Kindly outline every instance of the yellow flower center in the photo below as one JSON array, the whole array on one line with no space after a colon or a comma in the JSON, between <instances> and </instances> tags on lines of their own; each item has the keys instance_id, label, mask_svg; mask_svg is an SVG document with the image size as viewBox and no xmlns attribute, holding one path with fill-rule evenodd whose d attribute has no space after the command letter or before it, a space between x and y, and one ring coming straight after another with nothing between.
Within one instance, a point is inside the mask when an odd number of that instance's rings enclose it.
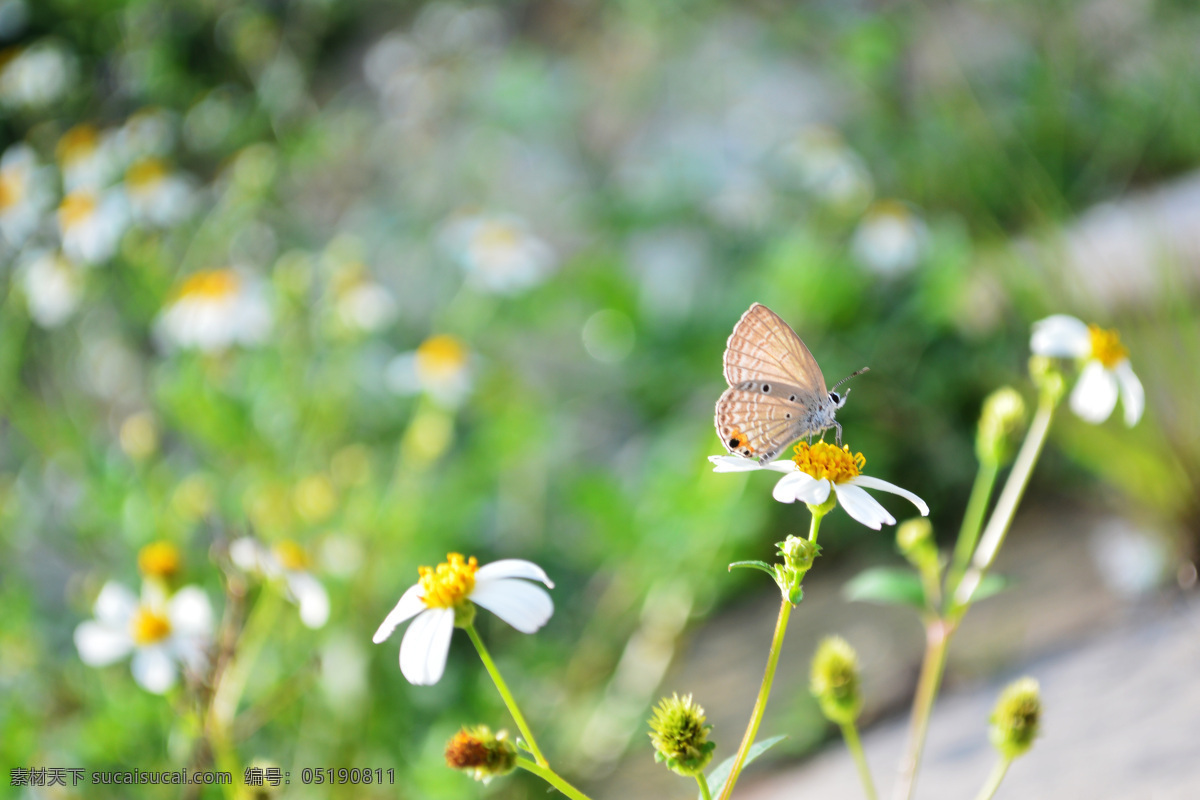
<instances>
[{"instance_id":1,"label":"yellow flower center","mask_svg":"<svg viewBox=\"0 0 1200 800\"><path fill-rule=\"evenodd\" d=\"M152 157L147 157L136 162L130 166L126 173L126 183L134 192L148 191L161 182L167 174L166 164L160 159Z\"/></svg>"},{"instance_id":2,"label":"yellow flower center","mask_svg":"<svg viewBox=\"0 0 1200 800\"><path fill-rule=\"evenodd\" d=\"M474 237L473 245L485 251L496 249L504 250L516 248L519 239L518 231L511 226L494 222L483 223L477 230Z\"/></svg>"},{"instance_id":3,"label":"yellow flower center","mask_svg":"<svg viewBox=\"0 0 1200 800\"><path fill-rule=\"evenodd\" d=\"M416 351L417 370L426 378L446 378L458 372L467 364L468 351L464 343L456 337L444 334L431 337L423 342Z\"/></svg>"},{"instance_id":4,"label":"yellow flower center","mask_svg":"<svg viewBox=\"0 0 1200 800\"><path fill-rule=\"evenodd\" d=\"M1128 357L1128 350L1121 344L1119 335L1116 330L1104 329L1092 323L1089 328L1092 357L1097 360L1107 369L1111 369Z\"/></svg>"},{"instance_id":5,"label":"yellow flower center","mask_svg":"<svg viewBox=\"0 0 1200 800\"><path fill-rule=\"evenodd\" d=\"M65 230L85 221L93 215L96 207L95 197L90 192L78 191L69 194L64 198L58 210L60 226Z\"/></svg>"},{"instance_id":6,"label":"yellow flower center","mask_svg":"<svg viewBox=\"0 0 1200 800\"><path fill-rule=\"evenodd\" d=\"M465 562L463 555L456 553L448 553L448 563L439 564L436 569L423 566L419 568L420 579L419 583L422 589L422 599L428 608L450 608L463 603L475 587L475 574L478 568L476 558L472 556Z\"/></svg>"},{"instance_id":7,"label":"yellow flower center","mask_svg":"<svg viewBox=\"0 0 1200 800\"><path fill-rule=\"evenodd\" d=\"M285 570L292 571L304 571L308 569L311 563L306 551L299 544L292 540L285 539L275 543L272 549L274 554Z\"/></svg>"},{"instance_id":8,"label":"yellow flower center","mask_svg":"<svg viewBox=\"0 0 1200 800\"><path fill-rule=\"evenodd\" d=\"M136 644L140 646L148 645L161 641L169 636L171 632L171 624L166 616L150 609L143 607L138 609L132 621L132 636Z\"/></svg>"},{"instance_id":9,"label":"yellow flower center","mask_svg":"<svg viewBox=\"0 0 1200 800\"><path fill-rule=\"evenodd\" d=\"M0 173L0 210L5 210L17 204L24 194L24 183L16 170L7 170Z\"/></svg>"},{"instance_id":10,"label":"yellow flower center","mask_svg":"<svg viewBox=\"0 0 1200 800\"><path fill-rule=\"evenodd\" d=\"M98 137L97 131L92 125L83 124L75 127L65 133L60 139L57 145L57 154L60 160L65 164L80 160L88 156L96 150Z\"/></svg>"},{"instance_id":11,"label":"yellow flower center","mask_svg":"<svg viewBox=\"0 0 1200 800\"><path fill-rule=\"evenodd\" d=\"M178 299L188 298L215 300L224 299L235 294L239 287L239 280L236 274L231 269L201 270L189 276L184 282L178 291Z\"/></svg>"},{"instance_id":12,"label":"yellow flower center","mask_svg":"<svg viewBox=\"0 0 1200 800\"><path fill-rule=\"evenodd\" d=\"M865 457L860 453L852 454L847 444L840 448L820 440L811 446L806 442L802 441L795 446L793 460L800 470L817 479L827 479L834 483L844 483L860 475L865 463Z\"/></svg>"},{"instance_id":13,"label":"yellow flower center","mask_svg":"<svg viewBox=\"0 0 1200 800\"><path fill-rule=\"evenodd\" d=\"M145 546L138 553L138 567L142 574L148 577L168 578L174 575L179 571L181 564L181 557L178 549L171 543L164 541L158 541Z\"/></svg>"}]
</instances>

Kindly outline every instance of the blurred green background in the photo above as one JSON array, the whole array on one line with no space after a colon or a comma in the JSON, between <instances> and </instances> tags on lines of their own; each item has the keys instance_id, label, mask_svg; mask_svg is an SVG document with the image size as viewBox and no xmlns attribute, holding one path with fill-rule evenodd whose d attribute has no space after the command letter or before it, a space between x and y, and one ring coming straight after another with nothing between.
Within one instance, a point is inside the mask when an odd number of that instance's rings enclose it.
<instances>
[{"instance_id":1,"label":"blurred green background","mask_svg":"<svg viewBox=\"0 0 1200 800\"><path fill-rule=\"evenodd\" d=\"M586 784L630 747L647 751L642 723L676 643L721 605L766 588L751 575L725 573L729 560L767 557L804 515L771 501L765 486L709 473L724 339L750 302L765 302L801 333L831 382L867 364L839 418L871 473L920 493L944 542L957 526L974 471L973 428L981 398L1003 382L1022 388L1030 322L1059 311L1121 329L1149 398L1140 427L1087 426L1065 414L1031 489L1036 501L1078 496L1153 519L1174 559L1193 559L1200 525L1200 429L1195 404L1200 348L1196 245L1170 239L1172 220L1197 219L1196 191L1156 195L1200 164L1200 14L1190 2L569 2L466 4L317 0L0 0L0 647L0 765L171 768L193 763L202 749L188 692L152 695L133 682L127 665L85 667L71 637L110 578L137 590L139 548L166 539L184 553L178 582L203 586L220 617L231 586L262 592L227 564L227 543L241 535L300 542L332 601L329 622L313 631L285 610L250 674L236 753L292 769L294 797L542 797L544 785L518 776L481 788L443 766L440 749L461 723L512 726L466 638L456 634L446 675L434 688L410 687L396 668L397 637L377 648L370 635L422 566L454 552L535 560L555 579L556 614L541 633L526 637L482 614L482 631L554 762ZM302 766L395 768L397 786L305 790L294 777ZM823 529L824 562L854 548L894 558L892 541L835 514ZM616 667L649 638L662 645L632 680ZM177 789L144 788L138 796L177 796ZM92 786L88 797L129 796Z\"/></svg>"}]
</instances>

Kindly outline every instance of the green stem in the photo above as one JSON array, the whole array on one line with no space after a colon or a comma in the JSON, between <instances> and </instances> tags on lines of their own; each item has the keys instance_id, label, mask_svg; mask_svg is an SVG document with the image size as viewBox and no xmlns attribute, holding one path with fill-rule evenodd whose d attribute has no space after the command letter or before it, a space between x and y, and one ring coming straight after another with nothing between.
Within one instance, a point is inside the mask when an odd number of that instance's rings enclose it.
<instances>
[{"instance_id":1,"label":"green stem","mask_svg":"<svg viewBox=\"0 0 1200 800\"><path fill-rule=\"evenodd\" d=\"M768 655L768 660L759 693L752 711L751 718L738 750L731 770L720 795L720 800L728 800L755 738L765 710L780 654L788 620L793 605L786 599L782 599L774 635ZM813 536L809 537L815 540L817 522L814 522Z\"/></svg>"},{"instance_id":2,"label":"green stem","mask_svg":"<svg viewBox=\"0 0 1200 800\"><path fill-rule=\"evenodd\" d=\"M537 744L527 723L512 694L473 625L469 624L465 629L472 642L475 646L485 667L494 681L495 685L522 734L539 767L548 769L548 763Z\"/></svg>"},{"instance_id":3,"label":"green stem","mask_svg":"<svg viewBox=\"0 0 1200 800\"><path fill-rule=\"evenodd\" d=\"M866 797L870 800L877 800L878 796L875 787L855 723L852 721L840 726L842 731L845 742L855 761Z\"/></svg>"},{"instance_id":4,"label":"green stem","mask_svg":"<svg viewBox=\"0 0 1200 800\"><path fill-rule=\"evenodd\" d=\"M933 706L936 699L944 672L949 641L954 629L949 622L936 618L926 624L927 643L913 705L907 751L900 767L900 774L893 795L894 800L909 800L912 796Z\"/></svg>"},{"instance_id":5,"label":"green stem","mask_svg":"<svg viewBox=\"0 0 1200 800\"><path fill-rule=\"evenodd\" d=\"M706 778L702 772L698 772L695 776L699 787L702 800L712 800L711 790L709 786Z\"/></svg>"},{"instance_id":6,"label":"green stem","mask_svg":"<svg viewBox=\"0 0 1200 800\"><path fill-rule=\"evenodd\" d=\"M989 502L993 492L999 471L999 463L980 463L971 492L968 504L956 544L951 568L947 583L947 592L952 594L961 580L977 544Z\"/></svg>"},{"instance_id":7,"label":"green stem","mask_svg":"<svg viewBox=\"0 0 1200 800\"><path fill-rule=\"evenodd\" d=\"M526 770L542 778L572 800L591 800L588 796L569 783L546 765L533 762L523 757L517 757L516 766Z\"/></svg>"},{"instance_id":8,"label":"green stem","mask_svg":"<svg viewBox=\"0 0 1200 800\"><path fill-rule=\"evenodd\" d=\"M1001 757L997 762L986 782L977 796L976 800L991 800L1006 774L1011 762L1010 758Z\"/></svg>"},{"instance_id":9,"label":"green stem","mask_svg":"<svg viewBox=\"0 0 1200 800\"><path fill-rule=\"evenodd\" d=\"M958 619L965 613L980 582L992 564L1010 528L1018 506L1046 441L1058 397L1050 392L1043 392L1038 409L993 512L982 534L971 565L956 588L950 610L950 617Z\"/></svg>"}]
</instances>

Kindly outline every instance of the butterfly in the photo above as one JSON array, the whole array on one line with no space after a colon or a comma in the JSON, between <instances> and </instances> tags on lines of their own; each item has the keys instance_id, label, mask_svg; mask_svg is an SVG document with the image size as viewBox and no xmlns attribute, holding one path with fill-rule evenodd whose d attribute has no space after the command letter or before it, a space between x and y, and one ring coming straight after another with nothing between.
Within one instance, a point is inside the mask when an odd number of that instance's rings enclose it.
<instances>
[{"instance_id":1,"label":"butterfly","mask_svg":"<svg viewBox=\"0 0 1200 800\"><path fill-rule=\"evenodd\" d=\"M741 317L729 338L723 358L724 374L729 386L716 403L715 426L723 444L730 453L755 459L764 464L772 460L786 447L797 439L822 433L831 427L836 429L837 441L840 446L842 429L834 413L844 405L846 397L828 389L815 359L795 331L779 316L763 305L755 302ZM834 389L846 380L869 370L865 367L835 384Z\"/></svg>"}]
</instances>

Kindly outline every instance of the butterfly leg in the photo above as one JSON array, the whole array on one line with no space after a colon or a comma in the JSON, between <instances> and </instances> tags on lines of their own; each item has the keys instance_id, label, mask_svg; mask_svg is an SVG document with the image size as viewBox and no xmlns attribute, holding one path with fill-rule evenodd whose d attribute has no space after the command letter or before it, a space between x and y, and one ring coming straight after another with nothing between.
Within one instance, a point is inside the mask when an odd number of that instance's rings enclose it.
<instances>
[{"instance_id":1,"label":"butterfly leg","mask_svg":"<svg viewBox=\"0 0 1200 800\"><path fill-rule=\"evenodd\" d=\"M834 424L836 431L836 441L838 446L840 447L842 443L842 427L840 423L834 422Z\"/></svg>"}]
</instances>

